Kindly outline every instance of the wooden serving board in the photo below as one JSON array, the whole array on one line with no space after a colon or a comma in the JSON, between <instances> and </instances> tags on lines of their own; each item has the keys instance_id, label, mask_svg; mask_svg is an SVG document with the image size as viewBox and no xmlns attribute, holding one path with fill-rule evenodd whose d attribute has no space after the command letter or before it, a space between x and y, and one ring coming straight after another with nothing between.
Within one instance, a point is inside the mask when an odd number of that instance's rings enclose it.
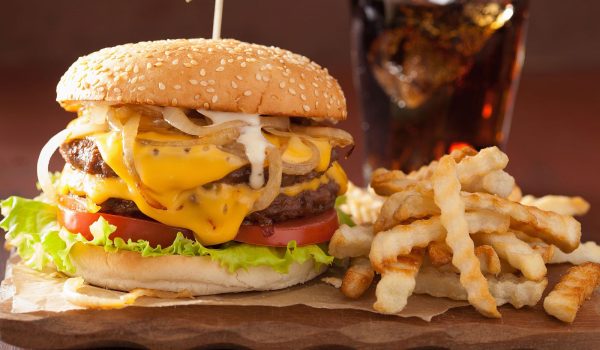
<instances>
[{"instance_id":1,"label":"wooden serving board","mask_svg":"<svg viewBox=\"0 0 600 350\"><path fill-rule=\"evenodd\" d=\"M2 341L27 348L73 348L117 346L124 347L144 347L156 349L191 348L253 348L268 349L291 348L313 349L348 348L428 348L471 349L475 348L496 349L516 348L521 349L600 349L600 294L596 293L583 307L572 325L567 325L546 315L540 306L516 310L508 306L501 307L503 320L485 319L470 307L454 309L428 323L419 319L380 315L362 311L316 309L304 306L283 307L195 306L155 308L130 307L122 310L101 311L89 310L60 313L41 312L29 314L11 314L9 303L0 304L0 337ZM556 281L553 277L548 286L553 286Z\"/></svg>"}]
</instances>

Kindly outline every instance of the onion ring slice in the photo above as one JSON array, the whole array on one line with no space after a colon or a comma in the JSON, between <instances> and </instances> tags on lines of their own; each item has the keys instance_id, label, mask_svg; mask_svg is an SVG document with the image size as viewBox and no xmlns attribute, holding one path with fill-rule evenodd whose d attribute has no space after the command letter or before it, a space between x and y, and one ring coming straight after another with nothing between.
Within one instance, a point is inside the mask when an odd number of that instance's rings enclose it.
<instances>
[{"instance_id":1,"label":"onion ring slice","mask_svg":"<svg viewBox=\"0 0 600 350\"><path fill-rule=\"evenodd\" d=\"M71 131L65 129L55 135L43 146L37 161L37 177L43 192L51 200L55 200L57 196L57 192L53 185L49 169L50 159L63 142L69 137Z\"/></svg>"},{"instance_id":2,"label":"onion ring slice","mask_svg":"<svg viewBox=\"0 0 600 350\"><path fill-rule=\"evenodd\" d=\"M269 147L267 153L267 157L269 164L269 178L266 185L261 191L261 195L257 201L254 204L252 211L259 211L268 207L279 194L281 185L282 175L282 163L280 151L275 147Z\"/></svg>"},{"instance_id":3,"label":"onion ring slice","mask_svg":"<svg viewBox=\"0 0 600 350\"><path fill-rule=\"evenodd\" d=\"M146 202L154 208L165 210L166 208L160 203L151 197L142 182L138 172L135 167L134 156L133 152L136 140L137 133L140 120L140 116L136 115L128 120L123 127L122 132L123 152L125 164L129 173L134 179L136 187Z\"/></svg>"},{"instance_id":4,"label":"onion ring slice","mask_svg":"<svg viewBox=\"0 0 600 350\"><path fill-rule=\"evenodd\" d=\"M291 175L304 175L316 168L319 162L320 156L320 152L318 148L310 141L304 138L300 138L303 143L308 146L311 150L311 158L303 162L294 164L286 162L282 162L282 169L283 173Z\"/></svg>"},{"instance_id":5,"label":"onion ring slice","mask_svg":"<svg viewBox=\"0 0 600 350\"><path fill-rule=\"evenodd\" d=\"M163 117L166 122L177 129L187 134L202 137L208 136L220 131L231 128L237 128L245 126L249 123L239 120L228 121L223 123L205 126L197 125L188 118L183 111L178 108L172 107L163 107Z\"/></svg>"}]
</instances>

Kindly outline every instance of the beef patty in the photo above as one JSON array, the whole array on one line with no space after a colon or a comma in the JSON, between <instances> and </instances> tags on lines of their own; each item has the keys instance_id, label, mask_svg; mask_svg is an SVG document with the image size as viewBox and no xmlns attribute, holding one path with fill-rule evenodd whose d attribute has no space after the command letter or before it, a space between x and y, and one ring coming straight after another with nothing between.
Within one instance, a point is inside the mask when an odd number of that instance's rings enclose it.
<instances>
[{"instance_id":1,"label":"beef patty","mask_svg":"<svg viewBox=\"0 0 600 350\"><path fill-rule=\"evenodd\" d=\"M292 219L313 216L332 209L340 186L332 180L328 183L323 185L312 191L304 191L295 196L289 196L282 194L278 195L268 208L250 214L244 219L244 224L270 225L274 223ZM72 140L61 145L60 152L66 162L78 170L91 174L107 177L117 177L116 173L106 164L93 140L83 138ZM141 212L133 201L115 198L111 198L100 204L101 212L138 218L152 220ZM251 170L249 165L234 171L214 183L236 184L248 183ZM312 171L304 175L282 175L282 187L304 182L320 177L324 172ZM331 156L331 162L335 161L338 153L334 150ZM268 178L268 169L265 169L265 177Z\"/></svg>"}]
</instances>

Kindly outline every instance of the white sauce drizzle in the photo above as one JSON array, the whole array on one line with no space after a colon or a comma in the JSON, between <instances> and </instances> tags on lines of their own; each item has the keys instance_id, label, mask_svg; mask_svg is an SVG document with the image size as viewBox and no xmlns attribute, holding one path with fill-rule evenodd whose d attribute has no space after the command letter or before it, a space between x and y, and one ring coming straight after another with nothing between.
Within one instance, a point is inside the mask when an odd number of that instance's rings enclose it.
<instances>
[{"instance_id":1,"label":"white sauce drizzle","mask_svg":"<svg viewBox=\"0 0 600 350\"><path fill-rule=\"evenodd\" d=\"M240 129L240 135L237 141L244 146L246 155L251 165L250 186L255 189L261 188L264 184L264 165L266 154L266 150L270 144L263 135L261 131L260 118L259 114L249 114L226 112L219 112L204 110L198 110L198 112L206 116L212 120L214 124L218 124L230 121L241 120L250 124Z\"/></svg>"}]
</instances>

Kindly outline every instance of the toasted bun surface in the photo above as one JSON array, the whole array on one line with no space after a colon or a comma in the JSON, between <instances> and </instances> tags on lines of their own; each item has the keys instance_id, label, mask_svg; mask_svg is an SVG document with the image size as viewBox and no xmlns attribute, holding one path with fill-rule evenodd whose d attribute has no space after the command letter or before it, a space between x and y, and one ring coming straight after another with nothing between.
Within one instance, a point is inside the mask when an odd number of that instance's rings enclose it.
<instances>
[{"instance_id":1,"label":"toasted bun surface","mask_svg":"<svg viewBox=\"0 0 600 350\"><path fill-rule=\"evenodd\" d=\"M84 245L77 242L70 253L71 259L76 268L75 276L81 276L86 282L101 287L125 291L130 291L136 288L145 288L176 292L188 290L195 296L236 292L274 290L284 288L311 280L325 270L316 271L313 259L308 260L302 264L295 263L291 265L288 274L281 274L266 266L251 267L247 270L240 269L234 273L230 273L208 257L163 256L159 257L142 257L139 253L127 251L120 251L113 253L105 252L102 247Z\"/></svg>"},{"instance_id":2,"label":"toasted bun surface","mask_svg":"<svg viewBox=\"0 0 600 350\"><path fill-rule=\"evenodd\" d=\"M57 87L57 100L64 106L76 101L104 101L117 103L140 104L256 114L321 118L331 120L344 120L347 114L345 97L337 81L329 75L328 71L305 57L279 48L246 43L230 39L178 39L135 43L106 48L78 59L62 77Z\"/></svg>"}]
</instances>

